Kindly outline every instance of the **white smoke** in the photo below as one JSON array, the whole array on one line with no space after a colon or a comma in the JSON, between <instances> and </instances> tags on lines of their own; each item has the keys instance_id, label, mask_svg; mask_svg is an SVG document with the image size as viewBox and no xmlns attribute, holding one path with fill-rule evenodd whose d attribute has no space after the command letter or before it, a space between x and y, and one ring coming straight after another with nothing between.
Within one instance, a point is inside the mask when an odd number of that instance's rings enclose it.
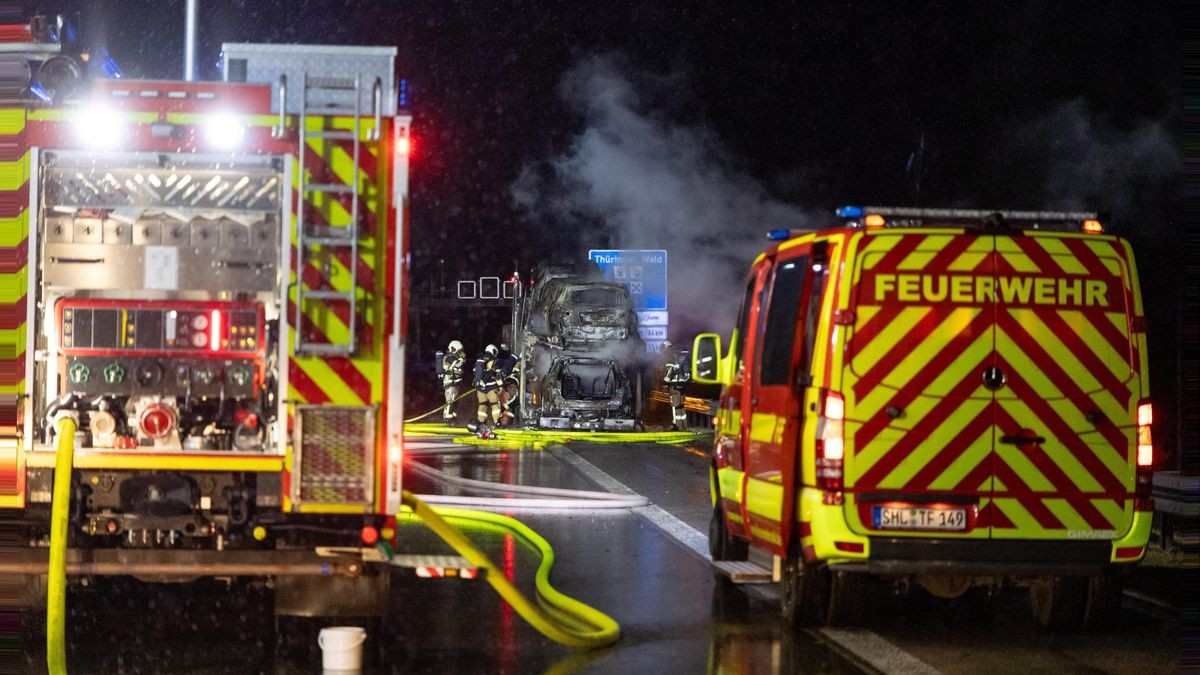
<instances>
[{"instance_id":1,"label":"white smoke","mask_svg":"<svg viewBox=\"0 0 1200 675\"><path fill-rule=\"evenodd\" d=\"M1011 169L1042 178L1042 207L1057 209L1082 209L1109 212L1119 221L1130 219L1143 222L1158 220L1162 214L1147 219L1145 211L1148 194L1177 179L1182 173L1182 155L1173 134L1159 121L1147 120L1120 126L1107 116L1094 112L1082 99L1060 104L1047 114L1018 127L1001 151L1013 165Z\"/></svg>"},{"instance_id":2,"label":"white smoke","mask_svg":"<svg viewBox=\"0 0 1200 675\"><path fill-rule=\"evenodd\" d=\"M742 294L742 280L754 256L768 244L763 235L773 228L804 228L811 218L798 208L772 198L760 183L739 171L714 134L702 126L676 123L646 102L653 96L686 88L681 78L636 72L619 57L609 54L585 58L566 73L558 92L573 111L582 116L585 127L561 154L543 163L525 167L512 188L512 197L552 237L565 231L582 231L592 247L631 249L667 249L669 256L669 304L672 339L685 340L700 330L730 330Z\"/></svg>"}]
</instances>

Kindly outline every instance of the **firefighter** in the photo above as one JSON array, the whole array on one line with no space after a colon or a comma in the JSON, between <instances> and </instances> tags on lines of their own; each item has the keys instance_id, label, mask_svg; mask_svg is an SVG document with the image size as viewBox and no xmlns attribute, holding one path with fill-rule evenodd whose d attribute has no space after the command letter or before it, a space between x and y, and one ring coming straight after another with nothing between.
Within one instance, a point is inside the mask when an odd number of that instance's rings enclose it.
<instances>
[{"instance_id":1,"label":"firefighter","mask_svg":"<svg viewBox=\"0 0 1200 675\"><path fill-rule=\"evenodd\" d=\"M515 405L519 395L519 384L521 361L518 356L512 353L508 344L501 342L499 350L499 364L503 379L503 385L501 395L501 426L511 426L517 418L520 407Z\"/></svg>"},{"instance_id":2,"label":"firefighter","mask_svg":"<svg viewBox=\"0 0 1200 675\"><path fill-rule=\"evenodd\" d=\"M476 360L474 371L474 386L476 390L478 402L477 419L480 423L490 423L494 425L498 423L501 417L500 394L503 384L503 375L500 369L500 365L498 348L493 344L489 344L485 348L483 353Z\"/></svg>"},{"instance_id":3,"label":"firefighter","mask_svg":"<svg viewBox=\"0 0 1200 675\"><path fill-rule=\"evenodd\" d=\"M439 353L435 361L435 371L440 378L444 394L443 420L448 425L457 425L457 414L455 403L458 398L463 377L465 362L465 356L462 343L457 340L451 340L448 345L445 354Z\"/></svg>"},{"instance_id":4,"label":"firefighter","mask_svg":"<svg viewBox=\"0 0 1200 675\"><path fill-rule=\"evenodd\" d=\"M684 391L685 387L690 381L690 370L688 360L689 354L687 350L678 350L668 341L664 341L661 352L663 356L663 384L667 386L672 415L672 429L677 431L686 428L686 416Z\"/></svg>"}]
</instances>

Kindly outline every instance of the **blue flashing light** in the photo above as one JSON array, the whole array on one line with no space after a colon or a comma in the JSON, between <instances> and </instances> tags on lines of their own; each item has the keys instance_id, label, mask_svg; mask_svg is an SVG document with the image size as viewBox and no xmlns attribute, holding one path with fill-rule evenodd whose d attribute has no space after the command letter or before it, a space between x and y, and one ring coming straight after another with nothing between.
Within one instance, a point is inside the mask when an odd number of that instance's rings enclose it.
<instances>
[{"instance_id":1,"label":"blue flashing light","mask_svg":"<svg viewBox=\"0 0 1200 675\"><path fill-rule=\"evenodd\" d=\"M53 103L52 98L50 95L39 82L35 82L30 85L30 92L42 100L47 103Z\"/></svg>"},{"instance_id":2,"label":"blue flashing light","mask_svg":"<svg viewBox=\"0 0 1200 675\"><path fill-rule=\"evenodd\" d=\"M409 105L409 92L408 79L403 78L398 81L397 92L397 105L399 109L406 109Z\"/></svg>"},{"instance_id":3,"label":"blue flashing light","mask_svg":"<svg viewBox=\"0 0 1200 675\"><path fill-rule=\"evenodd\" d=\"M122 79L124 75L122 70L115 60L112 58L107 49L102 49L97 60L99 64L99 69L103 76L108 79Z\"/></svg>"},{"instance_id":4,"label":"blue flashing light","mask_svg":"<svg viewBox=\"0 0 1200 675\"><path fill-rule=\"evenodd\" d=\"M787 229L776 229L768 232L766 237L770 240L775 241L780 241L788 239L791 235L791 231Z\"/></svg>"},{"instance_id":5,"label":"blue flashing light","mask_svg":"<svg viewBox=\"0 0 1200 675\"><path fill-rule=\"evenodd\" d=\"M837 209L836 212L837 216L843 218L858 218L863 216L863 209L859 206L844 206Z\"/></svg>"}]
</instances>

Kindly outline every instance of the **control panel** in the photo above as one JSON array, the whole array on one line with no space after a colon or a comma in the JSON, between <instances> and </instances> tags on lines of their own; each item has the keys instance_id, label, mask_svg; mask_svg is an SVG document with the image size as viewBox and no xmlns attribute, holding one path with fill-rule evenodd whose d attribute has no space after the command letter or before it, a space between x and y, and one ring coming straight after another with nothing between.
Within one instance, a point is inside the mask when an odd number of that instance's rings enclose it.
<instances>
[{"instance_id":1,"label":"control panel","mask_svg":"<svg viewBox=\"0 0 1200 675\"><path fill-rule=\"evenodd\" d=\"M76 300L64 299L58 305L59 342L64 359L65 392L87 395L146 395L243 398L255 395L263 382L264 329L263 308L252 303L226 302Z\"/></svg>"}]
</instances>

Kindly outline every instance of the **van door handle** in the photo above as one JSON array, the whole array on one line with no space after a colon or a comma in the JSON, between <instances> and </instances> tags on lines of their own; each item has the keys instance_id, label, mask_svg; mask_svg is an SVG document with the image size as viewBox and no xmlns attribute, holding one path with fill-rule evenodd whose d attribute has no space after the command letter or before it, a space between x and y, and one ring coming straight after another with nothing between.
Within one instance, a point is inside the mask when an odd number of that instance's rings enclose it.
<instances>
[{"instance_id":1,"label":"van door handle","mask_svg":"<svg viewBox=\"0 0 1200 675\"><path fill-rule=\"evenodd\" d=\"M1046 439L1041 436L1035 436L1005 435L1000 438L1000 442L1006 444L1020 445L1032 443L1033 444L1040 444L1045 443Z\"/></svg>"}]
</instances>

